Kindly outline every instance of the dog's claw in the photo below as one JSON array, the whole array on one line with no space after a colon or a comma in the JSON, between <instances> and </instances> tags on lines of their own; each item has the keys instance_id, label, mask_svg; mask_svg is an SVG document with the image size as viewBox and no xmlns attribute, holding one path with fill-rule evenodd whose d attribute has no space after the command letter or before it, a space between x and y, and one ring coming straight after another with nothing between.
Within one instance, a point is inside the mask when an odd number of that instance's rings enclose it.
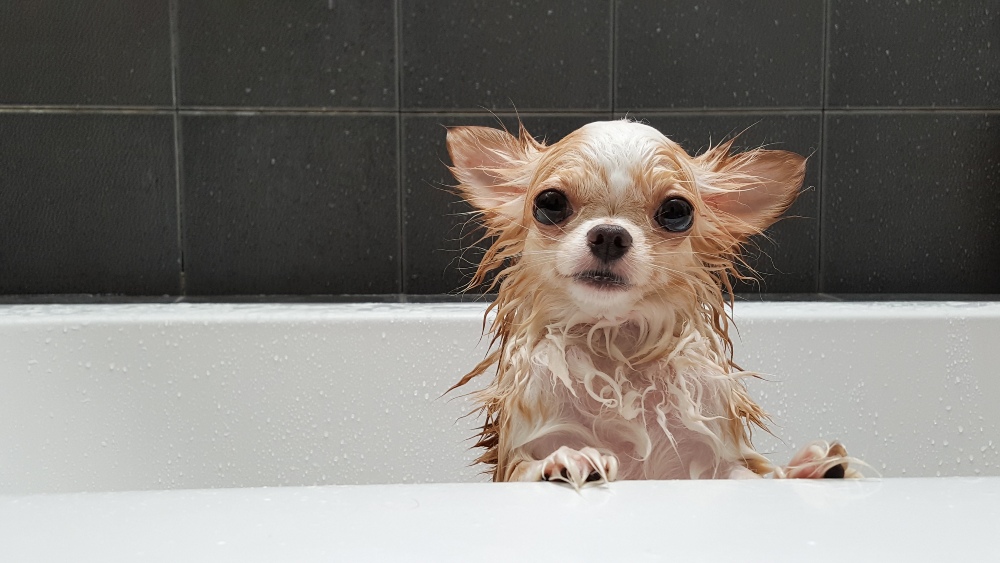
<instances>
[{"instance_id":1,"label":"dog's claw","mask_svg":"<svg viewBox=\"0 0 1000 563\"><path fill-rule=\"evenodd\" d=\"M807 445L796 454L785 469L785 476L789 478L799 478L810 479L825 478L840 479L861 477L860 473L854 468L850 466L848 462L857 461L848 457L846 450L842 445L836 442L831 444L823 441L817 441Z\"/></svg>"},{"instance_id":2,"label":"dog's claw","mask_svg":"<svg viewBox=\"0 0 1000 563\"><path fill-rule=\"evenodd\" d=\"M846 473L846 469L844 464L839 464L831 467L823 474L823 478L832 478L843 479Z\"/></svg>"}]
</instances>

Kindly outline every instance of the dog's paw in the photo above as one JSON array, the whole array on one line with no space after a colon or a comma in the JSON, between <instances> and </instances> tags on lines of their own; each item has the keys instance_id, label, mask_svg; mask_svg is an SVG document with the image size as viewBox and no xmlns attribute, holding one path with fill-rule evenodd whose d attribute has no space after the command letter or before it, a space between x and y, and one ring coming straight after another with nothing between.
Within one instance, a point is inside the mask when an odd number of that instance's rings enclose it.
<instances>
[{"instance_id":1,"label":"dog's paw","mask_svg":"<svg viewBox=\"0 0 1000 563\"><path fill-rule=\"evenodd\" d=\"M576 450L563 446L544 459L536 462L539 476L538 480L547 481L563 481L578 489L585 486L610 482L617 479L618 461L615 456L602 454L596 449L589 447Z\"/></svg>"},{"instance_id":2,"label":"dog's paw","mask_svg":"<svg viewBox=\"0 0 1000 563\"><path fill-rule=\"evenodd\" d=\"M824 441L817 441L809 444L795 454L784 471L787 478L813 479L826 478L858 478L863 477L858 471L850 466L850 460L844 446L836 442L831 444Z\"/></svg>"},{"instance_id":3,"label":"dog's paw","mask_svg":"<svg viewBox=\"0 0 1000 563\"><path fill-rule=\"evenodd\" d=\"M577 489L582 487L601 484L616 480L619 467L618 459L613 455L606 455L591 447L585 447L578 450L563 446L542 460L525 460L515 466L514 471L504 480L526 482L549 481L565 482Z\"/></svg>"}]
</instances>

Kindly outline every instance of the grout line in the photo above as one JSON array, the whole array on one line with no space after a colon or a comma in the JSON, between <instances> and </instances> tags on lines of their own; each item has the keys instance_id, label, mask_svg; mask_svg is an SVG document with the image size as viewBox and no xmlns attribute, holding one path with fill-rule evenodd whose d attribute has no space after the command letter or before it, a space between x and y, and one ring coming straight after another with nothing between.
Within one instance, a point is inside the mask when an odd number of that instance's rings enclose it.
<instances>
[{"instance_id":1,"label":"grout line","mask_svg":"<svg viewBox=\"0 0 1000 563\"><path fill-rule=\"evenodd\" d=\"M347 106L327 107L291 107L247 106L181 106L179 111L186 112L213 113L298 113L321 114L338 114L342 113L355 114L393 114L398 112L398 107L351 107Z\"/></svg>"},{"instance_id":2,"label":"grout line","mask_svg":"<svg viewBox=\"0 0 1000 563\"><path fill-rule=\"evenodd\" d=\"M504 108L491 109L480 107L458 107L454 108L409 108L401 110L402 114L431 115L453 115L457 114L474 115L511 115L534 114L550 115L555 114L605 114L609 111L607 107L565 108L527 108L517 107L516 111Z\"/></svg>"},{"instance_id":3,"label":"grout line","mask_svg":"<svg viewBox=\"0 0 1000 563\"><path fill-rule=\"evenodd\" d=\"M849 107L824 109L824 113L836 115L908 115L931 114L1000 115L1000 108L993 107L951 108L939 106L935 107L900 107L896 108L880 107Z\"/></svg>"},{"instance_id":4,"label":"grout line","mask_svg":"<svg viewBox=\"0 0 1000 563\"><path fill-rule=\"evenodd\" d=\"M394 50L396 70L395 74L396 90L396 101L394 109L396 113L400 113L403 107L402 100L403 85L402 44L402 15L403 9L402 4L402 0L395 0L394 5Z\"/></svg>"},{"instance_id":5,"label":"grout line","mask_svg":"<svg viewBox=\"0 0 1000 563\"><path fill-rule=\"evenodd\" d=\"M616 73L617 67L617 55L618 51L617 46L617 0L609 0L610 4L610 41L609 45L610 49L609 64L610 64L609 77L609 93L611 116L613 120L617 107L616 93L617 79Z\"/></svg>"},{"instance_id":6,"label":"grout line","mask_svg":"<svg viewBox=\"0 0 1000 563\"><path fill-rule=\"evenodd\" d=\"M186 295L187 291L184 244L185 243L184 228L183 167L181 118L178 110L179 104L179 44L178 21L178 0L169 0L169 14L171 45L171 78L172 88L174 145L175 157L175 193L179 278L179 291L181 295Z\"/></svg>"},{"instance_id":7,"label":"grout line","mask_svg":"<svg viewBox=\"0 0 1000 563\"><path fill-rule=\"evenodd\" d=\"M65 293L61 294L44 293L40 294L0 294L0 306L67 304L107 305L128 304L171 304L186 303L202 305L229 304L287 304L304 306L379 303L405 303L418 304L463 303L485 306L496 298L495 294L468 293L459 295L441 294L416 294L410 295L398 293L366 294L264 294L142 295ZM912 302L922 303L951 302L979 303L1000 301L1000 294L980 293L867 293L847 292L825 293L758 293L736 292L737 304L754 302L777 303L805 303L828 302L854 303L875 302L879 303Z\"/></svg>"},{"instance_id":8,"label":"grout line","mask_svg":"<svg viewBox=\"0 0 1000 563\"><path fill-rule=\"evenodd\" d=\"M613 108L611 112L650 113L666 114L675 113L704 113L708 112L723 113L783 113L799 111L819 111L821 107L797 107L732 107L716 108L706 107L684 108L659 108L655 107L647 108L638 107L624 108ZM403 114L472 114L483 115L511 113L507 110L485 110L481 108L421 108L403 110ZM517 114L584 114L607 113L607 108L518 108Z\"/></svg>"},{"instance_id":9,"label":"grout line","mask_svg":"<svg viewBox=\"0 0 1000 563\"><path fill-rule=\"evenodd\" d=\"M644 117L676 117L688 115L695 116L715 115L722 116L763 115L786 116L813 115L819 114L823 109L819 107L811 108L748 108L742 109L714 108L672 109L668 110L640 109L616 110L616 115L629 114L631 118L637 116Z\"/></svg>"},{"instance_id":10,"label":"grout line","mask_svg":"<svg viewBox=\"0 0 1000 563\"><path fill-rule=\"evenodd\" d=\"M171 111L176 114L179 106L178 83L179 53L178 20L178 0L168 0L168 14L170 39L171 73Z\"/></svg>"},{"instance_id":11,"label":"grout line","mask_svg":"<svg viewBox=\"0 0 1000 563\"><path fill-rule=\"evenodd\" d=\"M86 114L145 114L160 115L178 113L182 115L311 115L323 116L352 115L392 116L398 114L406 115L447 116L507 116L516 114L507 110L484 110L480 108L444 108L422 109L370 108L307 108L263 107L139 106L58 106L0 105L0 113L11 114L81 113ZM839 115L873 114L898 115L939 114L1000 115L1000 107L955 107L935 106L931 107L848 107L834 108L812 107L758 107L724 108L703 107L693 108L621 108L613 110L614 114L624 113L653 116L694 115L785 114L791 115L821 113ZM516 115L608 115L608 109L583 108L527 109L519 108Z\"/></svg>"},{"instance_id":12,"label":"grout line","mask_svg":"<svg viewBox=\"0 0 1000 563\"><path fill-rule=\"evenodd\" d=\"M824 0L822 39L821 68L821 106L824 111L830 106L829 99L830 65L830 53L832 22L832 0Z\"/></svg>"},{"instance_id":13,"label":"grout line","mask_svg":"<svg viewBox=\"0 0 1000 563\"><path fill-rule=\"evenodd\" d=\"M498 110L494 111L486 110L450 110L416 111L404 110L399 113L405 116L438 117L468 117L472 118L483 117L509 117L514 118L525 115L538 116L587 116L606 115L610 112L605 109L571 110L523 110L519 108L515 110Z\"/></svg>"},{"instance_id":14,"label":"grout line","mask_svg":"<svg viewBox=\"0 0 1000 563\"><path fill-rule=\"evenodd\" d=\"M396 124L397 158L396 162L397 172L398 241L399 273L398 289L402 300L406 293L408 267L405 222L406 216L406 200L404 190L404 156L402 114L402 49L402 0L395 0L394 5L394 12L396 83Z\"/></svg>"},{"instance_id":15,"label":"grout line","mask_svg":"<svg viewBox=\"0 0 1000 563\"><path fill-rule=\"evenodd\" d=\"M824 240L825 231L824 226L824 218L826 214L827 206L830 199L827 194L829 187L827 176L829 155L828 140L829 135L827 126L829 115L825 113L821 118L820 129L821 141L819 172L819 196L817 220L817 249L816 272L817 280L815 285L816 291L822 293L826 291L826 284L824 278L824 253L827 249Z\"/></svg>"},{"instance_id":16,"label":"grout line","mask_svg":"<svg viewBox=\"0 0 1000 563\"><path fill-rule=\"evenodd\" d=\"M181 116L175 114L174 119L175 180L176 190L177 221L180 276L180 291L182 295L186 295L187 291L185 244L186 239L185 232L186 224L184 220L184 202L183 147L182 124Z\"/></svg>"},{"instance_id":17,"label":"grout line","mask_svg":"<svg viewBox=\"0 0 1000 563\"><path fill-rule=\"evenodd\" d=\"M819 180L818 195L816 256L815 269L816 278L814 288L818 292L824 292L825 285L823 277L824 241L824 226L823 222L828 198L826 197L827 185L826 178L827 152L827 109L829 105L829 54L831 38L832 15L832 0L824 0L822 39L821 66L821 92L822 108L820 116Z\"/></svg>"},{"instance_id":18,"label":"grout line","mask_svg":"<svg viewBox=\"0 0 1000 563\"><path fill-rule=\"evenodd\" d=\"M68 113L91 114L127 114L160 115L172 114L176 111L174 107L158 106L123 106L119 107L107 106L37 106L15 105L0 105L0 113L9 114L64 114Z\"/></svg>"}]
</instances>

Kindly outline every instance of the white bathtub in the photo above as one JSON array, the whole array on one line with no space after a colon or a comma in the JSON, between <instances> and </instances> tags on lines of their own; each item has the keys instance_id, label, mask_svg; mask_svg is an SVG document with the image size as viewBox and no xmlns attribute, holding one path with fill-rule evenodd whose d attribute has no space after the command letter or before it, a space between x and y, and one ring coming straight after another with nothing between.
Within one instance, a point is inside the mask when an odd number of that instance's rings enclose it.
<instances>
[{"instance_id":1,"label":"white bathtub","mask_svg":"<svg viewBox=\"0 0 1000 563\"><path fill-rule=\"evenodd\" d=\"M460 418L471 406L460 394L440 395L485 353L480 337L483 304L323 305L137 305L0 306L0 496L0 560L30 553L32 525L68 519L89 520L75 537L88 546L101 526L116 527L152 503L212 505L230 497L188 491L98 494L94 492L221 488L243 488L242 503L264 506L263 498L277 495L294 506L295 491L310 491L314 504L355 495L354 511L390 497L418 499L439 494L405 487L286 489L284 494L254 487L465 482L482 481L468 448L476 419ZM1000 439L1000 304L994 303L737 303L736 360L746 368L768 374L769 381L752 382L751 392L774 417L776 437L757 435L757 446L783 461L802 443L817 438L838 439L884 477L998 476ZM836 505L837 490L852 498L904 499L938 481L905 480L881 498L876 493L893 480L854 485L813 485L761 484L806 502ZM952 480L959 494L948 505L999 521L1000 479ZM711 502L750 502L759 491L677 483L684 495L706 490ZM476 497L493 489L445 484L443 506L475 508ZM556 487L529 495L542 511L553 505ZM644 485L628 483L619 494L642 499ZM608 493L560 496L572 505ZM420 526L437 524L433 508Z\"/></svg>"},{"instance_id":2,"label":"white bathtub","mask_svg":"<svg viewBox=\"0 0 1000 563\"><path fill-rule=\"evenodd\" d=\"M448 482L481 481L468 450L476 419L462 417L471 406L459 393L440 395L484 354L480 336L482 304L324 305L147 305L7 306L0 309L0 493L68 492L293 485ZM758 433L757 445L783 461L800 444L815 438L839 439L885 477L1000 475L1000 303L809 303L737 303L736 359L745 367L767 374L771 381L752 382L752 394L773 414L777 439Z\"/></svg>"}]
</instances>

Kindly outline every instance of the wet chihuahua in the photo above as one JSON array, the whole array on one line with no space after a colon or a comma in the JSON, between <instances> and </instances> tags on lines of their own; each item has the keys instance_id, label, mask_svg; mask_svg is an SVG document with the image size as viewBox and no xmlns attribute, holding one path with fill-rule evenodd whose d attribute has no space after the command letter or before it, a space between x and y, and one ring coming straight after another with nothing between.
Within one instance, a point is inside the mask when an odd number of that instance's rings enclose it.
<instances>
[{"instance_id":1,"label":"wet chihuahua","mask_svg":"<svg viewBox=\"0 0 1000 563\"><path fill-rule=\"evenodd\" d=\"M839 477L855 475L840 444L810 443L785 466L774 465L751 446L751 428L764 428L768 416L749 396L743 380L751 375L734 364L726 304L742 244L777 220L797 197L804 176L805 158L790 152L760 149L731 155L731 140L695 158L650 126L626 120L590 123L550 146L536 141L522 126L518 136L487 127L450 128L446 139L460 193L478 212L491 243L471 284L482 284L493 271L496 275L490 289L499 293L486 314L493 313L491 353L454 387L497 367L493 382L476 395L486 418L477 445L486 449L477 461L491 465L495 481L561 480L576 486L625 479L780 477Z\"/></svg>"}]
</instances>

